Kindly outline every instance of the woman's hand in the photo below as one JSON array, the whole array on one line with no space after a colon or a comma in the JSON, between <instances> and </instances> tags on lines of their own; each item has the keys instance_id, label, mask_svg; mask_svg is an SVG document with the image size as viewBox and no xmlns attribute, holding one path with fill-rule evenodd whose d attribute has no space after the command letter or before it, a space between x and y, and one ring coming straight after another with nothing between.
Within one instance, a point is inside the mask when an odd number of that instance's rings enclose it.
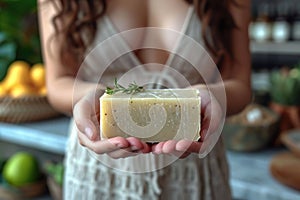
<instances>
[{"instance_id":1,"label":"woman's hand","mask_svg":"<svg viewBox=\"0 0 300 200\"><path fill-rule=\"evenodd\" d=\"M193 153L197 153L201 157L206 156L215 144L219 138L220 134L220 123L222 120L222 110L220 105L213 95L209 93L207 89L202 89L204 90L200 90L201 102L201 123L200 140L198 141L178 140L180 141L171 140L159 143L152 146L152 152L156 154L171 154L179 157L180 158L184 158Z\"/></svg>"},{"instance_id":2,"label":"woman's hand","mask_svg":"<svg viewBox=\"0 0 300 200\"><path fill-rule=\"evenodd\" d=\"M99 97L103 94L103 90L94 90L90 92L76 103L73 110L73 115L77 128L77 132L79 141L81 145L86 147L91 150L97 154L107 154L113 158L122 158L136 155L139 153L146 153L150 152L151 148L145 143L136 138L132 137L127 138L119 137L112 138L104 140L100 138L100 129L99 125L100 117L99 119L100 108Z\"/></svg>"}]
</instances>

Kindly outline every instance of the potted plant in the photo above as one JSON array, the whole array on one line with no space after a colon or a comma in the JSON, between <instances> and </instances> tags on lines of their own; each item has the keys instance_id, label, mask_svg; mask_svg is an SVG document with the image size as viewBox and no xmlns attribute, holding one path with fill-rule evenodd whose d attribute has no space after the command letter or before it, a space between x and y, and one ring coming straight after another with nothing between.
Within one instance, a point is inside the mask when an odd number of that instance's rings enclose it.
<instances>
[{"instance_id":1,"label":"potted plant","mask_svg":"<svg viewBox=\"0 0 300 200\"><path fill-rule=\"evenodd\" d=\"M279 70L275 70L271 72L270 79L271 86L270 90L271 102L270 107L275 111L280 114L281 118L280 127L280 132L287 131L285 130L296 128L300 128L300 63L292 68L284 67Z\"/></svg>"}]
</instances>

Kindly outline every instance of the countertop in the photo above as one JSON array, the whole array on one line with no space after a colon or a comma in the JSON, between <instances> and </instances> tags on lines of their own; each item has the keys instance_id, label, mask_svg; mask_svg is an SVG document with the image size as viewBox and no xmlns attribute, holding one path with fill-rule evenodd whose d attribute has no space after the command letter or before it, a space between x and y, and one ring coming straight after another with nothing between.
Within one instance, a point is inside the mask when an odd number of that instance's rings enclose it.
<instances>
[{"instance_id":1,"label":"countertop","mask_svg":"<svg viewBox=\"0 0 300 200\"><path fill-rule=\"evenodd\" d=\"M267 150L251 153L242 153L227 151L227 153L230 169L231 177L230 181L232 188L234 199L261 200L293 200L300 199L300 192L287 187L276 181L271 175L269 171L269 164L272 156L281 151L285 151L285 149L267 149ZM69 118L65 117L58 118L32 123L16 124L0 123L0 140L46 151L62 155L64 154L66 144L68 136Z\"/></svg>"},{"instance_id":2,"label":"countertop","mask_svg":"<svg viewBox=\"0 0 300 200\"><path fill-rule=\"evenodd\" d=\"M230 169L231 177L230 181L234 198L238 199L257 200L300 200L300 192L283 185L274 179L270 173L269 168L270 161L275 154L287 150L282 148L274 149L269 149L252 153L241 153L229 151L227 153Z\"/></svg>"}]
</instances>

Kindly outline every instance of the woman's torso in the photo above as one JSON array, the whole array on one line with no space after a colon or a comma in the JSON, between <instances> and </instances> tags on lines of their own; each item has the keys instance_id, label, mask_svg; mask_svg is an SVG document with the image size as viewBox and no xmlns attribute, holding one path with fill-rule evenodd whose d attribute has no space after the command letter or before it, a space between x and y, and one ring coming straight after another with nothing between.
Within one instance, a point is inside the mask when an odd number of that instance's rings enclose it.
<instances>
[{"instance_id":1,"label":"woman's torso","mask_svg":"<svg viewBox=\"0 0 300 200\"><path fill-rule=\"evenodd\" d=\"M183 0L165 0L167 1L149 0L142 1L136 0L125 1L119 0L112 0L108 2L105 14L100 18L98 25L98 30L94 42L87 51L86 65L81 72L83 79L95 82L99 82L107 86L113 86L114 78L119 78L127 73L128 79L130 82L134 81L143 85L146 82L152 82L162 84L166 87L187 87L194 84L203 83L203 77L206 77L205 83L211 82L218 71L215 64L203 46L203 40L201 34L201 23L197 13L194 7ZM121 84L128 84L128 81L121 81ZM136 74L134 75L128 75L128 71ZM136 69L141 65L143 69ZM155 74L151 72L159 72Z\"/></svg>"}]
</instances>

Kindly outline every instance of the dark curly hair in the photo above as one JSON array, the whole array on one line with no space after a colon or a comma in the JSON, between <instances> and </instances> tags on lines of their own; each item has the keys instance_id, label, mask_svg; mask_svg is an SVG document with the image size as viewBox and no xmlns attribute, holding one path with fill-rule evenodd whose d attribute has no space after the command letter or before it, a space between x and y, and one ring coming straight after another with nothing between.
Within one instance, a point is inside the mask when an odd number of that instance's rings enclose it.
<instances>
[{"instance_id":1,"label":"dark curly hair","mask_svg":"<svg viewBox=\"0 0 300 200\"><path fill-rule=\"evenodd\" d=\"M97 21L101 16L105 14L107 6L106 0L52 0L51 2L55 5L58 10L58 14L52 19L53 24L55 28L56 34L61 40L60 47L61 62L65 65L70 57L81 59L88 45L90 45L94 38L97 31ZM193 4L201 21L202 25L202 36L206 47L213 56L221 57L225 53L232 56L231 38L230 36L233 29L237 27L235 22L228 9L231 4L237 4L232 0L185 0L188 4ZM83 38L82 34L83 30L87 36L88 41Z\"/></svg>"}]
</instances>

